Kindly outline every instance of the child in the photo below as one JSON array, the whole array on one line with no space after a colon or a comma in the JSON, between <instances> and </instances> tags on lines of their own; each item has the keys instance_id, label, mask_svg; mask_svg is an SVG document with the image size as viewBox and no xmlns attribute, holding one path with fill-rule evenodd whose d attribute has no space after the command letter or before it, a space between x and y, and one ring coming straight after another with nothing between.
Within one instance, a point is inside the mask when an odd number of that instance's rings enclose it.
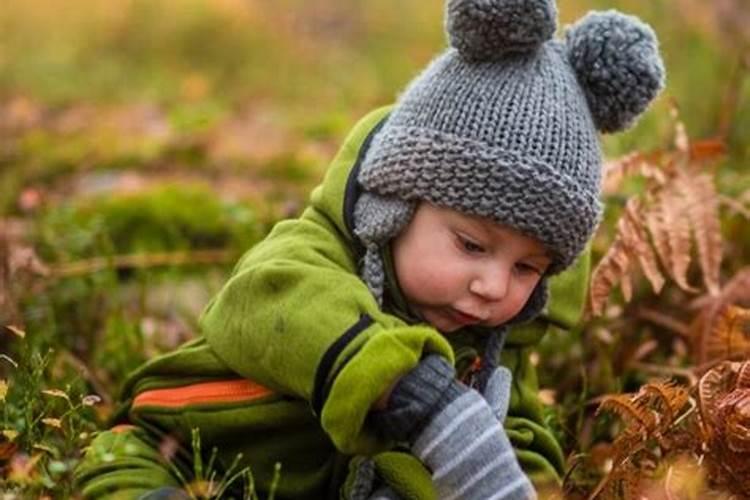
<instances>
[{"instance_id":1,"label":"child","mask_svg":"<svg viewBox=\"0 0 750 500\"><path fill-rule=\"evenodd\" d=\"M191 429L198 429L205 461L214 446L218 454L213 467L225 472L238 455L238 467L251 466L257 489L267 492L277 460L283 466L277 496L285 498L527 498L535 496L529 477L557 475L563 468L561 450L543 423L529 351L550 324L570 328L579 316L587 274L585 258L555 280L551 305L545 312L549 278L570 267L581 255L600 218L600 148L596 131L614 132L631 124L663 86L664 72L653 31L635 18L612 11L590 14L568 30L564 40L555 40L556 12L552 0L448 0L446 25L451 45L403 93L394 107L373 111L354 128L301 218L278 223L269 236L242 257L226 285L207 307L201 319L201 337L140 367L126 382L120 425L97 436L76 475L85 497L180 498L181 482L192 478ZM165 460L163 442L181 443Z\"/></svg>"}]
</instances>

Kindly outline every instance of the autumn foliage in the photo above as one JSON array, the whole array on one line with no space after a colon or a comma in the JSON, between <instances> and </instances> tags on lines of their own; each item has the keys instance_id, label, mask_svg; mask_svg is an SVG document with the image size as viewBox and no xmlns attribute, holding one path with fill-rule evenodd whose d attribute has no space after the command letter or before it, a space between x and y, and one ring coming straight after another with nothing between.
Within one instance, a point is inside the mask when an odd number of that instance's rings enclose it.
<instances>
[{"instance_id":1,"label":"autumn foliage","mask_svg":"<svg viewBox=\"0 0 750 500\"><path fill-rule=\"evenodd\" d=\"M723 283L720 277L724 242L721 233L720 206L740 203L720 196L716 188L716 166L724 150L720 140L689 141L683 124L676 120L674 149L648 154L637 152L609 163L605 185L612 192L619 190L625 178L636 176L644 181L644 190L626 200L617 224L615 237L594 271L590 294L590 315L603 316L614 287L619 285L625 303L632 300L639 275L643 275L656 295L673 283L690 301L682 306L682 315L674 318L660 311L648 310L642 316L663 325L688 346L693 366L673 371L688 383L661 379L645 383L636 393L607 394L600 399L596 415L614 415L621 424L614 440L605 447L607 471L587 498L693 498L738 496L744 498L750 495L750 311L750 301L750 268L742 268ZM700 283L690 282L690 277L700 276Z\"/></svg>"}]
</instances>

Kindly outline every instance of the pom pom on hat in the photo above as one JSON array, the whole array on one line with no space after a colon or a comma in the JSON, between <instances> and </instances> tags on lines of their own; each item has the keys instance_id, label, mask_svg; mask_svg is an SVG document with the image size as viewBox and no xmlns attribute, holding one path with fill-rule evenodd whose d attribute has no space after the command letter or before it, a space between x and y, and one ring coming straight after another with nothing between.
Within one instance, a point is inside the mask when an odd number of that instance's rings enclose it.
<instances>
[{"instance_id":1,"label":"pom pom on hat","mask_svg":"<svg viewBox=\"0 0 750 500\"><path fill-rule=\"evenodd\" d=\"M584 91L596 126L602 132L614 132L630 127L664 86L665 70L659 54L656 36L650 27L635 17L612 10L604 12L592 12L573 25L565 34L569 60Z\"/></svg>"},{"instance_id":2,"label":"pom pom on hat","mask_svg":"<svg viewBox=\"0 0 750 500\"><path fill-rule=\"evenodd\" d=\"M553 36L556 28L557 13L554 0L447 0L446 29L451 45L456 48L464 59L475 62L495 60L508 53L533 51Z\"/></svg>"}]
</instances>

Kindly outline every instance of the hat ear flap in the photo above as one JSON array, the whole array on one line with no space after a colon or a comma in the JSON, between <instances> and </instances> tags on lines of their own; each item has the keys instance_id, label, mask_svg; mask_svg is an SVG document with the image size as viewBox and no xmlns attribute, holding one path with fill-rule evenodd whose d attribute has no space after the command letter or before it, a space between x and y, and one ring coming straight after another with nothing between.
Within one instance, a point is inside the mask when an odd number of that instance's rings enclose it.
<instances>
[{"instance_id":1,"label":"hat ear flap","mask_svg":"<svg viewBox=\"0 0 750 500\"><path fill-rule=\"evenodd\" d=\"M448 0L446 7L446 29L450 43L466 60L478 62L494 60L510 52L525 52L534 50L554 35L557 22L557 13L554 0Z\"/></svg>"},{"instance_id":2,"label":"hat ear flap","mask_svg":"<svg viewBox=\"0 0 750 500\"><path fill-rule=\"evenodd\" d=\"M566 31L566 43L568 58L585 93L595 124L599 131L607 133L622 130L631 126L664 86L665 78L665 69L659 53L657 39L652 29L635 17L612 10L604 12L591 12Z\"/></svg>"}]
</instances>

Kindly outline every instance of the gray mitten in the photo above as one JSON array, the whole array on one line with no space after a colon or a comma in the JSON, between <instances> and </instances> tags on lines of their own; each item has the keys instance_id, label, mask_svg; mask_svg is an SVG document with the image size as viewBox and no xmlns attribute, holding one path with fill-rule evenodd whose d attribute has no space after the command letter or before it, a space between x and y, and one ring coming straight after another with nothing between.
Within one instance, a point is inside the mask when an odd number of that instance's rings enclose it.
<instances>
[{"instance_id":1,"label":"gray mitten","mask_svg":"<svg viewBox=\"0 0 750 500\"><path fill-rule=\"evenodd\" d=\"M465 393L433 416L412 445L412 452L433 471L433 479L439 498L448 500L461 499L526 499L537 498L532 485L521 469L512 446L501 424L484 398L474 390L468 388Z\"/></svg>"},{"instance_id":2,"label":"gray mitten","mask_svg":"<svg viewBox=\"0 0 750 500\"><path fill-rule=\"evenodd\" d=\"M499 366L493 372L489 378L482 392L482 394L489 405L498 421L503 423L507 414L510 402L510 395L512 379L512 374L509 369L503 366Z\"/></svg>"},{"instance_id":3,"label":"gray mitten","mask_svg":"<svg viewBox=\"0 0 750 500\"><path fill-rule=\"evenodd\" d=\"M448 362L435 354L425 358L417 367L402 378L393 390L386 410L372 415L376 425L388 435L397 439L407 441L411 450L432 472L432 477L439 499L523 499L536 498L532 485L521 469L501 422L507 407L510 377L507 369L495 370L485 387L493 390L495 406L491 406L480 393L455 380L455 372Z\"/></svg>"}]
</instances>

